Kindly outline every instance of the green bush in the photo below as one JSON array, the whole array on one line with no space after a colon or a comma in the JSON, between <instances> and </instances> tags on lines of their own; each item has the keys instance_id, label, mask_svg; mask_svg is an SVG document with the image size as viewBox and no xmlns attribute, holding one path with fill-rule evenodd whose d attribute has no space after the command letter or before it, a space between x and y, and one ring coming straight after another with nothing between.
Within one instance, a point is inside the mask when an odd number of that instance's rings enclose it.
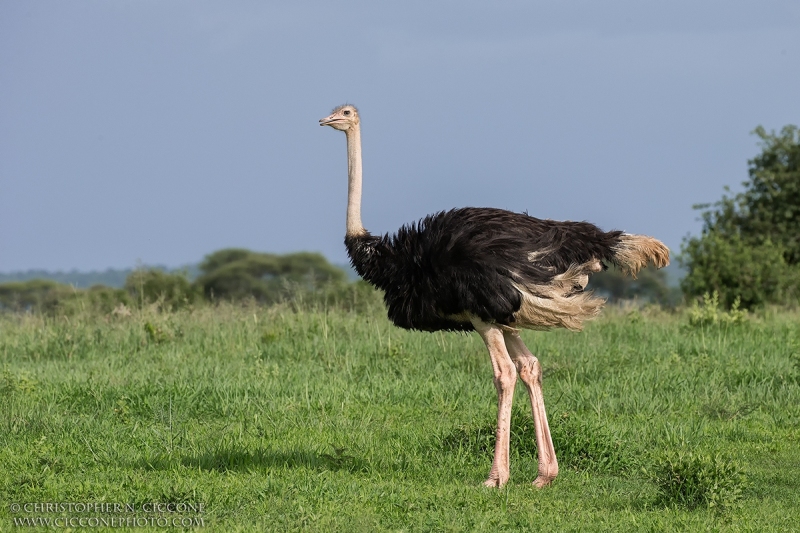
<instances>
[{"instance_id":1,"label":"green bush","mask_svg":"<svg viewBox=\"0 0 800 533\"><path fill-rule=\"evenodd\" d=\"M733 302L728 312L721 310L719 304L719 296L716 291L711 295L705 293L703 297L703 303L701 306L696 300L687 313L690 326L699 327L719 325L724 325L739 324L745 322L747 315L746 311L740 309L740 300L738 296Z\"/></svg>"},{"instance_id":2,"label":"green bush","mask_svg":"<svg viewBox=\"0 0 800 533\"><path fill-rule=\"evenodd\" d=\"M781 247L768 240L761 244L747 243L737 234L726 237L712 231L699 239L692 239L685 243L683 260L687 262L689 271L680 284L686 295L698 296L708 293L718 293L721 306L729 308L738 298L742 307L747 309L770 303L787 304L796 300L800 286L800 268L788 265Z\"/></svg>"},{"instance_id":3,"label":"green bush","mask_svg":"<svg viewBox=\"0 0 800 533\"><path fill-rule=\"evenodd\" d=\"M659 494L659 503L666 505L674 505L690 509L701 507L713 508L722 511L729 509L741 498L743 489L747 486L744 473L737 463L725 459L718 455L709 455L690 453L673 453L657 462L654 468L654 478Z\"/></svg>"}]
</instances>

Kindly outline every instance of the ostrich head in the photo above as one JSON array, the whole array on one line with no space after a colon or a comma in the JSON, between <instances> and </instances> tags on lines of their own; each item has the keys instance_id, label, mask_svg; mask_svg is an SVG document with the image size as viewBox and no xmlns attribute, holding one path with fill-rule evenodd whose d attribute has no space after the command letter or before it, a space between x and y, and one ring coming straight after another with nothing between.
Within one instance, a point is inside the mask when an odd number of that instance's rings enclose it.
<instances>
[{"instance_id":1,"label":"ostrich head","mask_svg":"<svg viewBox=\"0 0 800 533\"><path fill-rule=\"evenodd\" d=\"M346 104L335 108L329 116L320 120L319 122L321 126L330 126L337 130L346 131L359 125L359 118L358 111L354 105Z\"/></svg>"}]
</instances>

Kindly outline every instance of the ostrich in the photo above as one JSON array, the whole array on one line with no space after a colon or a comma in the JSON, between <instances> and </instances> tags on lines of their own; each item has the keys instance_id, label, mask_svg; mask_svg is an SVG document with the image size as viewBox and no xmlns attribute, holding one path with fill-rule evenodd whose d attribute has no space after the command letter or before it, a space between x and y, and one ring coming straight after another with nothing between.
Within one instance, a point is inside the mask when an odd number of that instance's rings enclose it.
<instances>
[{"instance_id":1,"label":"ostrich","mask_svg":"<svg viewBox=\"0 0 800 533\"><path fill-rule=\"evenodd\" d=\"M538 457L538 475L533 485L546 487L558 474L558 465L546 416L541 383L542 373L539 361L524 344L519 333L521 328L544 330L560 327L580 331L583 322L598 315L605 301L584 291L591 273L603 270L605 260L633 276L650 261L660 268L669 264L669 250L663 243L651 237L615 231L604 232L591 223L545 220L496 208L459 208L433 214L399 229L394 235L373 236L363 227L361 219L362 167L359 112L354 105L341 105L319 123L346 133L348 162L348 196L345 245L353 267L361 277L383 291L389 319L400 328L427 331L477 331L489 351L498 398L497 430L493 461L485 486L501 487L509 480L509 447L512 400L517 377L525 384L530 398Z\"/></svg>"}]
</instances>

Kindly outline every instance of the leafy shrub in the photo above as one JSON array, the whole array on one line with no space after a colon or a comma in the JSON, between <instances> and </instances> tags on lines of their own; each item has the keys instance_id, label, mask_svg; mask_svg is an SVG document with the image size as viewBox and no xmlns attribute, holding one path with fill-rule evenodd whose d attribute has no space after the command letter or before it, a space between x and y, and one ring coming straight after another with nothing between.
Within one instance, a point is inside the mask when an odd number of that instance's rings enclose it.
<instances>
[{"instance_id":1,"label":"leafy shrub","mask_svg":"<svg viewBox=\"0 0 800 533\"><path fill-rule=\"evenodd\" d=\"M719 325L723 325L740 324L745 322L747 317L747 312L739 308L740 300L737 296L728 312L721 310L719 304L719 296L716 291L711 295L705 293L703 297L703 303L701 306L696 300L688 311L689 326L700 327Z\"/></svg>"},{"instance_id":2,"label":"leafy shrub","mask_svg":"<svg viewBox=\"0 0 800 533\"><path fill-rule=\"evenodd\" d=\"M689 453L675 453L663 458L654 465L653 478L659 492L659 503L666 505L675 505L691 509L703 506L720 510L725 510L731 507L739 500L746 485L746 478L739 465L734 462L725 460L718 455L708 455Z\"/></svg>"},{"instance_id":3,"label":"leafy shrub","mask_svg":"<svg viewBox=\"0 0 800 533\"><path fill-rule=\"evenodd\" d=\"M38 382L36 380L25 373L17 375L12 374L8 368L4 368L2 374L0 377L0 395L5 394L9 395L18 392L26 394L34 392L38 386Z\"/></svg>"},{"instance_id":4,"label":"leafy shrub","mask_svg":"<svg viewBox=\"0 0 800 533\"><path fill-rule=\"evenodd\" d=\"M148 341L153 344L162 344L184 337L184 332L182 328L171 321L165 323L153 322L149 320L143 324L143 328L147 336Z\"/></svg>"},{"instance_id":5,"label":"leafy shrub","mask_svg":"<svg viewBox=\"0 0 800 533\"><path fill-rule=\"evenodd\" d=\"M681 260L689 266L689 271L682 281L680 286L688 296L697 296L707 293L717 293L722 307L729 308L738 297L741 307L748 309L768 303L789 303L797 298L800 287L800 269L787 264L781 247L768 240L761 244L748 243L737 234L725 237L716 233L708 233L701 238L687 241L684 245L684 253Z\"/></svg>"}]
</instances>

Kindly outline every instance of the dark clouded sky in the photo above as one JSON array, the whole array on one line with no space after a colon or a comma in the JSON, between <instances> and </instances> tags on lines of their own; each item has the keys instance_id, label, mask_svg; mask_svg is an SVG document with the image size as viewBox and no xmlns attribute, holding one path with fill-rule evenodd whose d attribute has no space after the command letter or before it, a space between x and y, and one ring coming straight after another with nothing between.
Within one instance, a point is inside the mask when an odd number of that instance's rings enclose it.
<instances>
[{"instance_id":1,"label":"dark clouded sky","mask_svg":"<svg viewBox=\"0 0 800 533\"><path fill-rule=\"evenodd\" d=\"M800 1L741 1L401 2L81 1L4 0L0 5L0 270L129 267L139 262L175 266L195 262L218 248L236 246L271 252L314 250L342 263L346 194L345 135L317 124L336 104L355 103L362 112L364 161L364 225L374 233L387 232L436 210L469 205L502 207L554 219L590 220L605 228L655 235L676 250L683 236L700 228L691 204L719 199L724 185L739 185L759 147L750 132L759 124L771 130L800 121Z\"/></svg>"}]
</instances>

